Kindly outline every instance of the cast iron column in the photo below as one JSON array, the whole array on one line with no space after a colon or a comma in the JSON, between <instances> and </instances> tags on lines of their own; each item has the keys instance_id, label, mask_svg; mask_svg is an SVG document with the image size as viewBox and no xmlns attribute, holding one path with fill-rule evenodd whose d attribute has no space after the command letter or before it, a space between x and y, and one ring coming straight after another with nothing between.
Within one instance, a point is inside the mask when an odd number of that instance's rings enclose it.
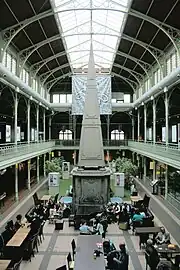
<instances>
[{"instance_id":1,"label":"cast iron column","mask_svg":"<svg viewBox=\"0 0 180 270\"><path fill-rule=\"evenodd\" d=\"M165 87L164 91L165 89L165 121L166 131L165 136L166 142L166 146L168 146L169 140L169 120L168 122L169 114L169 105L168 96L167 87Z\"/></svg>"},{"instance_id":2,"label":"cast iron column","mask_svg":"<svg viewBox=\"0 0 180 270\"><path fill-rule=\"evenodd\" d=\"M15 201L18 201L19 200L18 187L18 164L15 164Z\"/></svg>"},{"instance_id":3,"label":"cast iron column","mask_svg":"<svg viewBox=\"0 0 180 270\"><path fill-rule=\"evenodd\" d=\"M132 116L132 139L134 142L134 138L135 130L134 131L135 126L133 125L135 125L134 120L134 116Z\"/></svg>"},{"instance_id":4,"label":"cast iron column","mask_svg":"<svg viewBox=\"0 0 180 270\"><path fill-rule=\"evenodd\" d=\"M154 98L153 100L153 142L155 145L156 141L156 102Z\"/></svg>"},{"instance_id":5,"label":"cast iron column","mask_svg":"<svg viewBox=\"0 0 180 270\"><path fill-rule=\"evenodd\" d=\"M16 91L15 93L14 108L14 140L16 146L17 144L17 128L18 114L18 95Z\"/></svg>"},{"instance_id":6,"label":"cast iron column","mask_svg":"<svg viewBox=\"0 0 180 270\"><path fill-rule=\"evenodd\" d=\"M165 199L167 199L168 193L168 165L166 164L165 178Z\"/></svg>"},{"instance_id":7,"label":"cast iron column","mask_svg":"<svg viewBox=\"0 0 180 270\"><path fill-rule=\"evenodd\" d=\"M39 105L37 105L36 112L36 122L37 136L36 141L39 142Z\"/></svg>"},{"instance_id":8,"label":"cast iron column","mask_svg":"<svg viewBox=\"0 0 180 270\"><path fill-rule=\"evenodd\" d=\"M30 99L28 100L27 111L27 140L29 144L31 139L30 136Z\"/></svg>"},{"instance_id":9,"label":"cast iron column","mask_svg":"<svg viewBox=\"0 0 180 270\"><path fill-rule=\"evenodd\" d=\"M49 119L49 140L51 140L51 129L52 119L50 114Z\"/></svg>"},{"instance_id":10,"label":"cast iron column","mask_svg":"<svg viewBox=\"0 0 180 270\"><path fill-rule=\"evenodd\" d=\"M140 138L140 112L138 108L138 120L137 127L138 131L137 129L138 142Z\"/></svg>"},{"instance_id":11,"label":"cast iron column","mask_svg":"<svg viewBox=\"0 0 180 270\"><path fill-rule=\"evenodd\" d=\"M28 160L28 178L27 187L30 192L31 188L31 184L30 183L31 177L30 173L31 169L31 160Z\"/></svg>"},{"instance_id":12,"label":"cast iron column","mask_svg":"<svg viewBox=\"0 0 180 270\"><path fill-rule=\"evenodd\" d=\"M37 156L37 183L39 183L39 156Z\"/></svg>"},{"instance_id":13,"label":"cast iron column","mask_svg":"<svg viewBox=\"0 0 180 270\"><path fill-rule=\"evenodd\" d=\"M145 103L144 105L144 141L146 144L147 140L147 108Z\"/></svg>"},{"instance_id":14,"label":"cast iron column","mask_svg":"<svg viewBox=\"0 0 180 270\"><path fill-rule=\"evenodd\" d=\"M46 111L44 108L43 117L43 141L47 140L46 139Z\"/></svg>"}]
</instances>

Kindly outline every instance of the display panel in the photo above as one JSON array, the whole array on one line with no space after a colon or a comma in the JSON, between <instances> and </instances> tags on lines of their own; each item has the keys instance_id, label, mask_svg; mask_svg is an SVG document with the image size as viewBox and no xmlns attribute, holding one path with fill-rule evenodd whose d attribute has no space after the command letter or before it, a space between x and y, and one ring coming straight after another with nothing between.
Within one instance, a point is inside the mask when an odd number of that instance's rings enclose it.
<instances>
[{"instance_id":1,"label":"display panel","mask_svg":"<svg viewBox=\"0 0 180 270\"><path fill-rule=\"evenodd\" d=\"M11 142L11 126L10 125L6 125L6 142Z\"/></svg>"},{"instance_id":2,"label":"display panel","mask_svg":"<svg viewBox=\"0 0 180 270\"><path fill-rule=\"evenodd\" d=\"M72 114L75 115L83 115L84 107L85 96L87 84L87 76L73 76L72 79ZM111 95L111 76L96 76L96 82L98 95L98 99L100 107L100 114L112 114Z\"/></svg>"},{"instance_id":3,"label":"display panel","mask_svg":"<svg viewBox=\"0 0 180 270\"><path fill-rule=\"evenodd\" d=\"M174 125L172 127L172 142L176 143L177 141L177 127L178 126Z\"/></svg>"}]
</instances>

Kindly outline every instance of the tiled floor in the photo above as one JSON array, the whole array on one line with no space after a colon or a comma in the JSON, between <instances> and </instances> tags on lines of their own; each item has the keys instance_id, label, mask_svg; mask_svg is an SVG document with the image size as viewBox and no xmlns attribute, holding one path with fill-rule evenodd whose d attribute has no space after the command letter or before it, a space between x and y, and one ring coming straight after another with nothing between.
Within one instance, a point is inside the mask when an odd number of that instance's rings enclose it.
<instances>
[{"instance_id":1,"label":"tiled floor","mask_svg":"<svg viewBox=\"0 0 180 270\"><path fill-rule=\"evenodd\" d=\"M32 260L31 262L23 262L21 266L21 270L37 269L38 270L52 270L57 268L62 265L66 264L66 258L67 254L71 251L71 242L74 238L76 242L79 234L79 231L74 231L74 227L69 227L67 220L64 221L64 227L62 231L54 231L54 224L51 224L47 221L44 228L44 232L45 238L43 242L39 247L39 251ZM138 241L138 237L133 235L131 231L127 232L122 231L118 228L117 224L113 224L108 226L107 238L112 240L117 249L119 244L123 242L126 244L130 257L129 270L140 270L145 269L145 264L143 250L139 250Z\"/></svg>"}]
</instances>

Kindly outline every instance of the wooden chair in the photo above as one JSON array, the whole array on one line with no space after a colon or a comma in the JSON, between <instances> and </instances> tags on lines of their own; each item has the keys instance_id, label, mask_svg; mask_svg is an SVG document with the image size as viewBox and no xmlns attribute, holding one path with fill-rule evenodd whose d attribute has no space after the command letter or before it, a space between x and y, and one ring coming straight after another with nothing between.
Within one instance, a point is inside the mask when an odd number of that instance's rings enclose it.
<instances>
[{"instance_id":1,"label":"wooden chair","mask_svg":"<svg viewBox=\"0 0 180 270\"><path fill-rule=\"evenodd\" d=\"M73 259L73 261L76 253L76 244L74 238L71 243L72 249Z\"/></svg>"},{"instance_id":2,"label":"wooden chair","mask_svg":"<svg viewBox=\"0 0 180 270\"><path fill-rule=\"evenodd\" d=\"M70 270L74 269L74 261L72 259L71 254L69 251L67 258L67 260L68 270Z\"/></svg>"},{"instance_id":3,"label":"wooden chair","mask_svg":"<svg viewBox=\"0 0 180 270\"><path fill-rule=\"evenodd\" d=\"M38 197L37 193L34 193L33 197L34 201L35 206L36 205L39 205L41 202Z\"/></svg>"},{"instance_id":4,"label":"wooden chair","mask_svg":"<svg viewBox=\"0 0 180 270\"><path fill-rule=\"evenodd\" d=\"M74 227L75 223L74 217L76 217L74 215L70 215L69 218L68 223L69 221L69 228L71 225L71 223Z\"/></svg>"}]
</instances>

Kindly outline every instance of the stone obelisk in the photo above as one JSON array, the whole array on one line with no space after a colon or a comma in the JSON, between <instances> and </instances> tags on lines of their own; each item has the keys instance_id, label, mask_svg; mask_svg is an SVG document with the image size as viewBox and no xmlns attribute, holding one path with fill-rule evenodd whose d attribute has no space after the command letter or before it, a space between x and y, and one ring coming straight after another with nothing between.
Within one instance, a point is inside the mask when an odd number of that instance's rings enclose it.
<instances>
[{"instance_id":1,"label":"stone obelisk","mask_svg":"<svg viewBox=\"0 0 180 270\"><path fill-rule=\"evenodd\" d=\"M100 211L103 205L107 203L109 199L110 177L110 169L105 167L104 156L103 143L101 127L100 114L100 110L98 100L96 81L96 74L92 44L91 44L89 61L88 68L87 88L86 91L84 109L81 133L79 154L78 167L73 169L72 173L73 177L73 202L74 212L78 215L85 215L91 213L95 211Z\"/></svg>"}]
</instances>

